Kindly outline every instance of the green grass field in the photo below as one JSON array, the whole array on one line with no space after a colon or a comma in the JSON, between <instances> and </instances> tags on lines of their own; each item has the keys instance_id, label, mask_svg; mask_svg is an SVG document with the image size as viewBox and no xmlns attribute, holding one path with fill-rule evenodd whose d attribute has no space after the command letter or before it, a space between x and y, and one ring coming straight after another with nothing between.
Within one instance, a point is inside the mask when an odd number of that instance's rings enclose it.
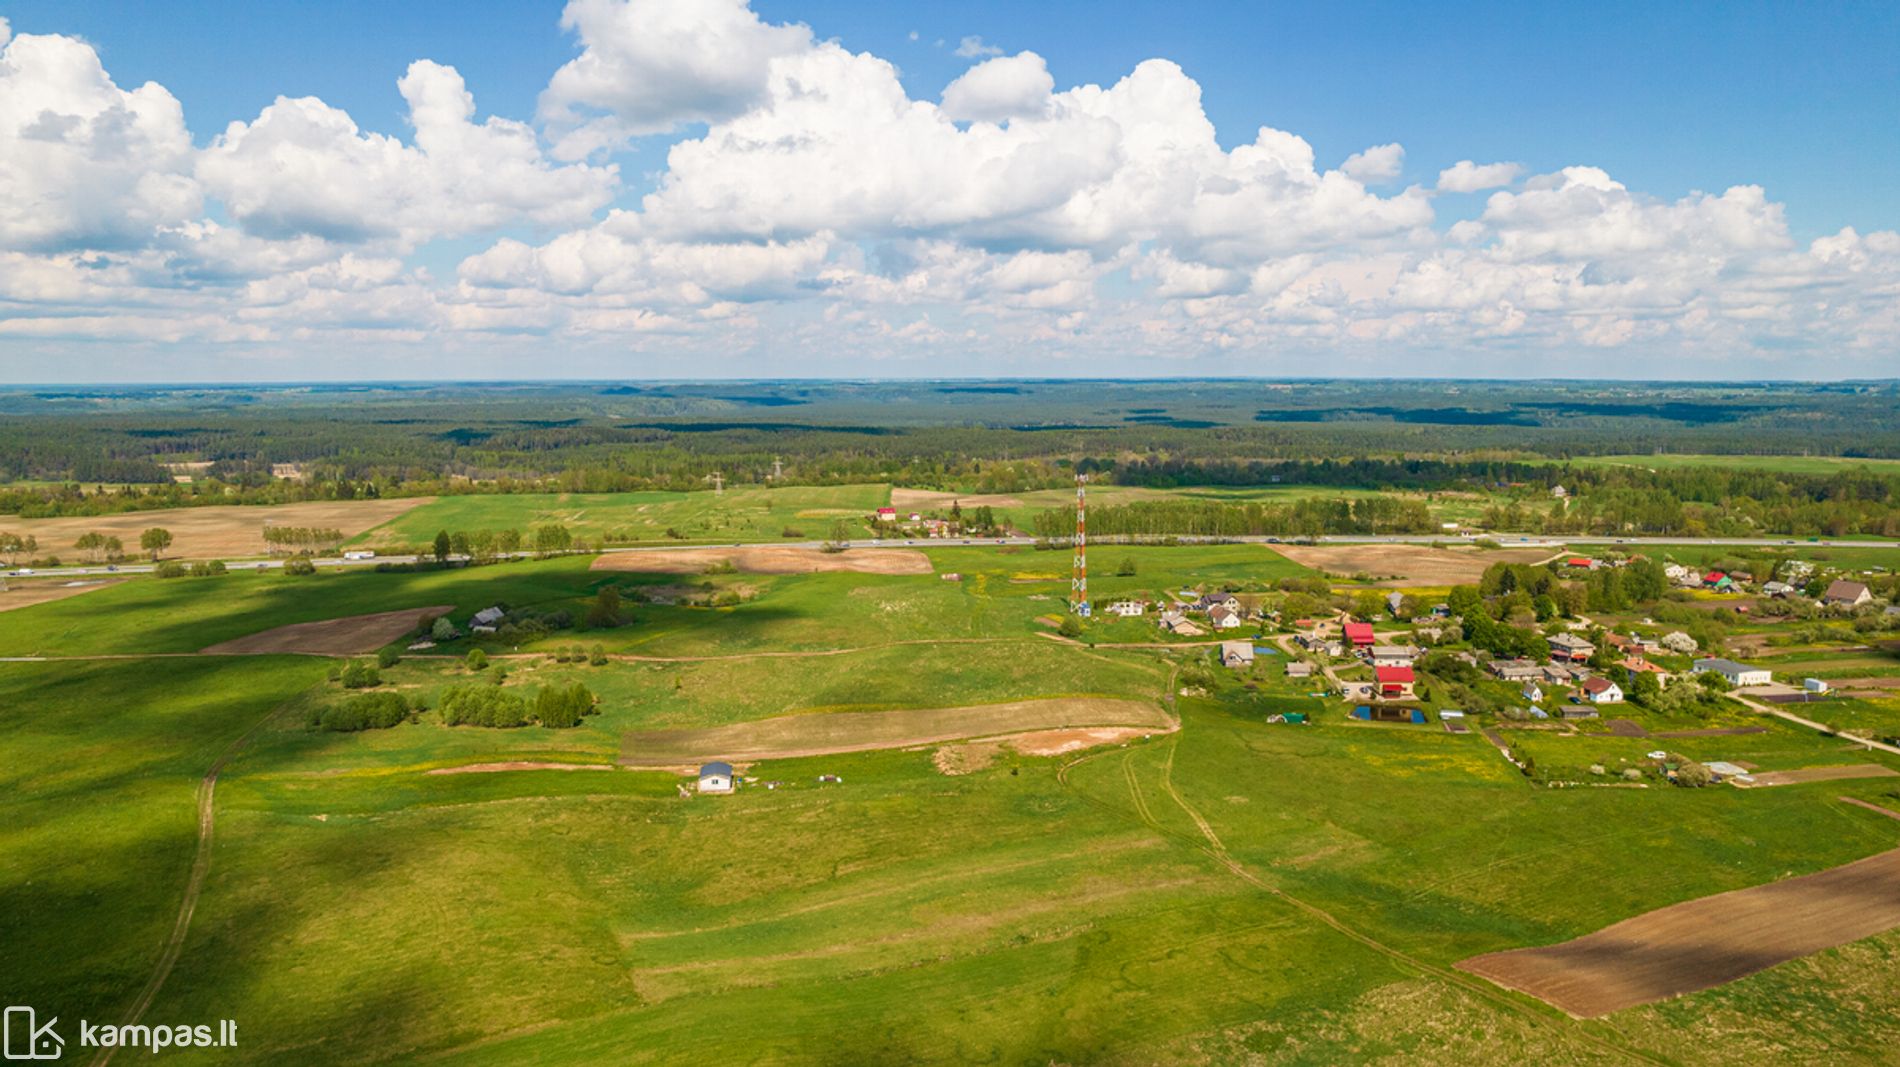
<instances>
[{"instance_id":1,"label":"green grass field","mask_svg":"<svg viewBox=\"0 0 1900 1067\"><path fill-rule=\"evenodd\" d=\"M1848 945L1703 993L1585 1023L1447 968L1474 953L1560 940L1680 900L1815 871L1900 845L1900 824L1836 797L1900 808L1893 779L1753 789L1548 788L1555 772L1654 748L1783 767L1891 760L1776 721L1765 734L1669 740L1517 734L1544 772L1527 779L1479 735L1348 722L1344 702L1314 698L1270 656L1248 673L1205 668L1206 649L1160 641L1150 621L1092 622L1079 644L1053 641L1038 618L1061 611L1068 555L992 547L931 549L932 576L595 573L578 557L440 572L132 581L82 597L0 614L0 653L101 656L182 651L285 623L434 603L580 609L599 586L709 585L742 601L723 608L631 602L631 625L519 643L486 638L487 672L461 665L466 642L388 668L383 687L427 698L505 669L516 692L580 679L600 697L599 712L576 729L445 727L432 712L390 729L326 734L303 726L308 707L346 698L318 658L193 656L0 663L0 970L18 999L67 1018L118 1019L153 971L185 890L197 842L193 791L221 758L210 863L179 958L147 1021L239 1020L238 1063L669 1063L704 1055L787 1063L1059 1063L1606 1062L1638 1049L1673 1063L1731 1063L1737 1049L1766 1060L1883 1063L1900 1039L1900 932ZM965 744L967 774L940 771L935 745L754 762L747 773L784 787L683 800L675 773L624 770L427 774L474 761L614 762L628 733L816 722L851 733L848 714L1067 697L1130 699L1178 715L1179 731L1051 758ZM1092 585L1097 600L1181 588L1256 587L1305 572L1262 546L1109 550ZM598 643L615 658L604 666L553 662L550 649ZM1310 726L1268 723L1286 710L1310 714ZM1886 714L1867 700L1840 711Z\"/></svg>"},{"instance_id":2,"label":"green grass field","mask_svg":"<svg viewBox=\"0 0 1900 1067\"><path fill-rule=\"evenodd\" d=\"M863 520L890 501L889 485L735 487L722 492L637 492L602 494L492 494L440 497L358 537L351 544L404 545L427 543L440 530L471 532L514 529L526 532L538 525L564 524L574 535L594 540L667 541L669 529L694 541L777 541L790 528L813 540L828 537L833 521L846 521L855 536L870 536Z\"/></svg>"}]
</instances>

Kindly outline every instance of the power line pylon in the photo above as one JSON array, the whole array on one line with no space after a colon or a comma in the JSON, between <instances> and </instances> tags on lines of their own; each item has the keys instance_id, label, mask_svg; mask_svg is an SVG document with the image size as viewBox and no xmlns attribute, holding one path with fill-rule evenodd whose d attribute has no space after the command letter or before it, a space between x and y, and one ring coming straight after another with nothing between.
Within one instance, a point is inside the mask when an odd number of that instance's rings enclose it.
<instances>
[{"instance_id":1,"label":"power line pylon","mask_svg":"<svg viewBox=\"0 0 1900 1067\"><path fill-rule=\"evenodd\" d=\"M1092 610L1087 591L1085 475L1077 475L1076 526L1071 591L1071 610L1075 615L1086 618L1091 616Z\"/></svg>"}]
</instances>

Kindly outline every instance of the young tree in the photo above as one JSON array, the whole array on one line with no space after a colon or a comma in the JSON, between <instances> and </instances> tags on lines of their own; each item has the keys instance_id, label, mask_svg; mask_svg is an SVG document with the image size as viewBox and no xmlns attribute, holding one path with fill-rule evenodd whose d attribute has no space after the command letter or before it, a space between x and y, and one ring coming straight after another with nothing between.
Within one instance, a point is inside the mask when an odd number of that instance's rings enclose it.
<instances>
[{"instance_id":1,"label":"young tree","mask_svg":"<svg viewBox=\"0 0 1900 1067\"><path fill-rule=\"evenodd\" d=\"M618 589L614 586L608 584L600 589L586 616L587 625L592 628L613 628L624 624L625 620L621 613L622 599Z\"/></svg>"},{"instance_id":2,"label":"young tree","mask_svg":"<svg viewBox=\"0 0 1900 1067\"><path fill-rule=\"evenodd\" d=\"M105 544L105 536L99 533L90 531L79 536L74 543L74 547L84 553L89 560L94 560Z\"/></svg>"},{"instance_id":3,"label":"young tree","mask_svg":"<svg viewBox=\"0 0 1900 1067\"><path fill-rule=\"evenodd\" d=\"M151 528L142 532L140 539L140 545L141 549L150 553L152 558L156 562L161 552L173 543L173 536L170 531L163 528Z\"/></svg>"},{"instance_id":4,"label":"young tree","mask_svg":"<svg viewBox=\"0 0 1900 1067\"><path fill-rule=\"evenodd\" d=\"M1079 617L1072 615L1064 615L1058 627L1058 631L1062 636L1073 639L1081 636L1083 632L1083 625Z\"/></svg>"},{"instance_id":5,"label":"young tree","mask_svg":"<svg viewBox=\"0 0 1900 1067\"><path fill-rule=\"evenodd\" d=\"M1370 621L1378 616L1385 606L1384 597L1376 591L1368 589L1357 592L1353 599L1353 614L1363 620Z\"/></svg>"},{"instance_id":6,"label":"young tree","mask_svg":"<svg viewBox=\"0 0 1900 1067\"><path fill-rule=\"evenodd\" d=\"M472 671L482 671L488 666L488 658L482 649L475 648L470 650L465 659L465 666Z\"/></svg>"},{"instance_id":7,"label":"young tree","mask_svg":"<svg viewBox=\"0 0 1900 1067\"><path fill-rule=\"evenodd\" d=\"M446 615L435 619L431 626L430 635L432 640L439 642L449 641L458 636L458 632L450 619Z\"/></svg>"},{"instance_id":8,"label":"young tree","mask_svg":"<svg viewBox=\"0 0 1900 1067\"><path fill-rule=\"evenodd\" d=\"M452 542L450 534L445 530L440 530L435 536L433 543L433 553L438 563L446 561L451 553Z\"/></svg>"}]
</instances>

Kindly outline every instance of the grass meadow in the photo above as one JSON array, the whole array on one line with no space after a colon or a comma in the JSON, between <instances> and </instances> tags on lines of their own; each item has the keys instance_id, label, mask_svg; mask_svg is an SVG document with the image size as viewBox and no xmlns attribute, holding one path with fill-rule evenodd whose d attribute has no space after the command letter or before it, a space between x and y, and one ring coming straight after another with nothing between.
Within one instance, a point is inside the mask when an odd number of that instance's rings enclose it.
<instances>
[{"instance_id":1,"label":"grass meadow","mask_svg":"<svg viewBox=\"0 0 1900 1067\"><path fill-rule=\"evenodd\" d=\"M173 656L0 664L0 970L19 999L69 1018L114 1019L148 978L176 914L195 850L194 789L222 757L211 862L183 949L147 1020L239 1020L238 1063L672 1063L701 1055L780 1063L1061 1063L1602 1062L1639 1048L1676 1063L1731 1063L1734 1056L1881 1063L1900 1040L1900 933L1861 941L1703 993L1586 1023L1447 969L1467 955L1564 939L1669 903L1821 869L1900 845L1900 824L1837 798L1900 807L1892 778L1756 789L1553 788L1518 773L1480 734L1350 723L1340 701L1315 699L1277 661L1182 692L1176 671L1207 650L1158 642L1150 622L1097 622L1076 645L1043 636L1067 591L1067 553L932 548L937 575L648 576L593 572L577 558L438 572L145 580L0 615L5 655L178 653L275 625L418 605L580 607L602 585L698 585L744 596L730 608L630 603L630 626L523 643L483 642L517 688L581 679L601 697L600 712L573 730L446 728L432 717L358 735L309 732L303 711L341 695L321 658ZM610 764L626 731L707 728L793 715L950 706L1058 696L1126 697L1171 708L1179 731L1053 758L972 742L947 774L933 746L754 762L746 773L785 786L684 800L672 772L618 770L427 774L456 764L516 760ZM1559 769L1650 747L1779 767L1890 760L1775 721L1766 734L1657 740L1512 732L1542 768ZM1173 588L1259 585L1305 572L1262 546L1108 550L1091 584L1098 601ZM384 673L386 687L426 695L474 679L451 644L442 658L408 657ZM553 662L551 648L597 642L618 658L602 666ZM1312 713L1311 726L1267 722L1292 709ZM1109 648L1123 636L1162 648Z\"/></svg>"}]
</instances>

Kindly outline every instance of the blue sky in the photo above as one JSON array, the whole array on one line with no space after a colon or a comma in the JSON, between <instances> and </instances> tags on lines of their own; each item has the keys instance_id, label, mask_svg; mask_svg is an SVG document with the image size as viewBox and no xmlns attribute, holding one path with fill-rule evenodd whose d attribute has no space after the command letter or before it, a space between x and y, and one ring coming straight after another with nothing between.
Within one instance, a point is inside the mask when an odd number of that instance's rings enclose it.
<instances>
[{"instance_id":1,"label":"blue sky","mask_svg":"<svg viewBox=\"0 0 1900 1067\"><path fill-rule=\"evenodd\" d=\"M1071 86L1116 84L1148 58L1178 63L1228 154L1271 126L1312 146L1304 196L1356 151L1400 143L1403 161L1370 178L1352 219L1276 221L1307 236L1290 244L1259 233L1210 240L1205 216L1159 234L1137 225L1083 238L1073 213L1100 199L1078 187L1063 220L1021 227L984 205L950 223L913 226L901 205L885 225L834 205L750 207L741 176L759 159L711 160L705 176L669 167L669 147L718 137L729 120L805 136L762 95L708 122L688 109L662 133L615 133L582 155L561 148L561 120L537 105L555 72L583 52L612 54L614 41L562 30L558 3L147 4L0 2L14 35L66 35L88 44L119 91L155 81L178 100L193 151L208 151L229 122L256 124L275 97L315 97L365 130L414 143L409 106L395 84L418 58L454 68L475 100L475 123L493 115L525 123L543 145L542 169L572 168L560 190L598 193L589 211L557 220L513 202L472 227L398 220L369 242L332 217L293 233L308 204L246 212L237 197L258 175L173 159L167 166L194 185L187 210L167 205L149 243L168 269L200 279L275 263L316 271L324 255L259 244L236 266L181 268L176 233L194 214L254 240L323 240L331 263L385 262L384 303L341 316L379 358L402 351L427 368L452 347L461 366L517 359L524 335L573 346L575 373L701 366L708 343L731 355L734 369L767 373L807 364L785 339L808 330L813 351L839 351L822 333L851 321L856 345L883 330L896 362L863 351L826 372L904 370L906 327L965 372L1062 372L1032 355L1040 341L1060 353L1123 349L1172 316L1166 351L1182 370L1232 371L1238 353L1307 358L1336 352L1357 372L1415 366L1469 373L1474 360L1448 355L1474 344L1547 373L1580 343L1634 369L1666 352L1722 372L1783 376L1817 335L1766 290L1834 292L1824 343L1840 374L1864 374L1895 354L1870 338L1892 320L1891 253L1880 234L1900 228L1900 4L1397 4L896 4L763 0L750 5L760 27L802 22L816 39L889 61L911 100L933 103L977 62L1030 52L1054 89L1036 115L1063 113ZM128 342L188 373L274 376L289 352L338 319L274 322L238 336L187 328L5 332L7 318L78 321L115 314L111 302L50 306L0 276L0 377L29 362L20 345L75 347L107 377L124 368L99 342ZM457 276L485 292L540 293L543 311L470 332L467 313L391 310L419 268L439 290ZM655 277L651 265L692 250L823 238L782 276ZM638 215L641 246L581 281L551 282L562 236L594 232L617 207ZM987 259L956 268L977 281L952 292L912 278L900 301L875 264L952 259L959 249ZM641 205L663 176L682 190L677 218L717 202L745 218L693 230ZM1509 181L1454 194L1433 186L1458 161L1519 164ZM90 238L72 234L15 239L54 272ZM1715 270L1686 276L1668 250L1706 240L1725 244ZM571 97L576 115L613 118L611 94ZM1760 185L1762 205L1689 200ZM136 239L118 233L92 256L135 256ZM1461 273L1458 294L1428 284L1447 265ZM1554 278L1577 291L1564 307L1546 292ZM1267 189L1242 214L1279 211ZM126 259L144 292L155 270ZM616 332L641 313L644 335ZM787 182L838 170L788 170ZM1747 304L1720 330L1709 320ZM1572 166L1593 174L1542 181ZM1353 304L1352 330L1334 310Z\"/></svg>"},{"instance_id":2,"label":"blue sky","mask_svg":"<svg viewBox=\"0 0 1900 1067\"><path fill-rule=\"evenodd\" d=\"M1788 205L1794 231L1809 237L1848 226L1900 228L1900 3L1875 3L1462 3L1456 12L1418 3L966 3L938 5L770 0L752 6L772 21L799 21L855 50L869 50L898 64L913 96L933 96L970 65L952 50L970 34L1011 52L1028 47L1045 56L1058 85L1113 81L1147 57L1172 58L1204 87L1207 112L1229 147L1263 124L1294 130L1335 161L1369 144L1400 141L1423 170L1475 157L1519 159L1538 171L1587 162L1660 197L1755 182ZM337 0L323 4L225 3L19 2L0 3L16 32L78 33L95 43L121 85L157 79L182 100L200 138L254 114L277 95L314 95L348 111L366 128L400 134L405 120L394 82L413 59L432 58L462 70L485 113L529 116L550 72L576 53L555 4ZM650 160L670 138L657 138L633 157Z\"/></svg>"}]
</instances>

